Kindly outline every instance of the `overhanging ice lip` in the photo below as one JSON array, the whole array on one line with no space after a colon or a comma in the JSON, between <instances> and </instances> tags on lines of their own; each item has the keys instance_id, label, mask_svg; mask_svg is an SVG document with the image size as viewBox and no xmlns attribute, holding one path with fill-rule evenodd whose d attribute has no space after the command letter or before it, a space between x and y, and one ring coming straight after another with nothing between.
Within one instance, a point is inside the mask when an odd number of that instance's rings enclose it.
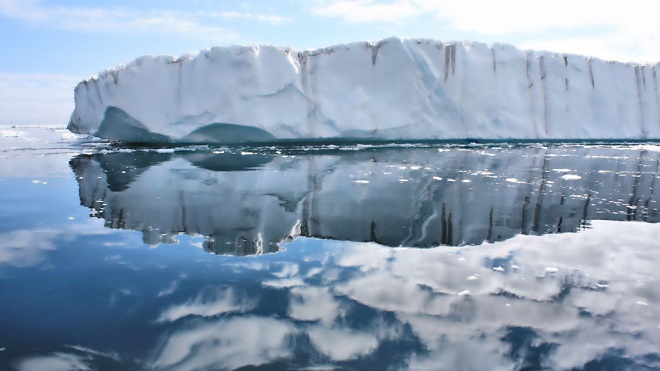
<instances>
[{"instance_id":1,"label":"overhanging ice lip","mask_svg":"<svg viewBox=\"0 0 660 371\"><path fill-rule=\"evenodd\" d=\"M594 139L660 139L660 98L657 75L658 64L652 65L612 62L582 56L518 50L511 45L445 42L431 40L388 38L376 43L361 42L308 51L272 46L240 46L218 47L181 57L145 56L81 82L75 89L75 108L68 127L71 131L126 142L161 143L232 143L330 139L393 140L517 139L521 140Z\"/></svg>"}]
</instances>

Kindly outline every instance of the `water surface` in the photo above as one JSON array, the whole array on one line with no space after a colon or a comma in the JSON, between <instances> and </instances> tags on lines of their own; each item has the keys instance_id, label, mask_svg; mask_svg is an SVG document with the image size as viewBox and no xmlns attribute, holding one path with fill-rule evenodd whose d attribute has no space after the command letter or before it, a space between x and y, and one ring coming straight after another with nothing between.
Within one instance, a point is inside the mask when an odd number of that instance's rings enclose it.
<instances>
[{"instance_id":1,"label":"water surface","mask_svg":"<svg viewBox=\"0 0 660 371\"><path fill-rule=\"evenodd\" d=\"M660 297L658 265L660 174L660 146L653 144L470 146L440 144L265 147L129 149L71 138L58 128L16 128L0 140L0 369L161 369L165 370L262 368L267 369L660 369Z\"/></svg>"}]
</instances>

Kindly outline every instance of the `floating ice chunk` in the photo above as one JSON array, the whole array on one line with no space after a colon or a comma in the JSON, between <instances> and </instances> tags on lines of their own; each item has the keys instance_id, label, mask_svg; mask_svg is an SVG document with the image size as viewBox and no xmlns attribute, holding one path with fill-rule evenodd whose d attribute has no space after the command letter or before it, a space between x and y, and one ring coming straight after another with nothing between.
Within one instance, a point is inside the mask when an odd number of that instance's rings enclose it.
<instances>
[{"instance_id":1,"label":"floating ice chunk","mask_svg":"<svg viewBox=\"0 0 660 371\"><path fill-rule=\"evenodd\" d=\"M470 294L470 291L468 290L464 290L459 292L456 294L459 296L465 296Z\"/></svg>"},{"instance_id":2,"label":"floating ice chunk","mask_svg":"<svg viewBox=\"0 0 660 371\"><path fill-rule=\"evenodd\" d=\"M581 176L576 175L572 174L567 174L562 176L562 179L567 180L576 180L581 179Z\"/></svg>"},{"instance_id":3,"label":"floating ice chunk","mask_svg":"<svg viewBox=\"0 0 660 371\"><path fill-rule=\"evenodd\" d=\"M0 137L13 137L15 138L24 135L24 133L20 131L13 130L9 130L5 129L6 130L0 130Z\"/></svg>"}]
</instances>

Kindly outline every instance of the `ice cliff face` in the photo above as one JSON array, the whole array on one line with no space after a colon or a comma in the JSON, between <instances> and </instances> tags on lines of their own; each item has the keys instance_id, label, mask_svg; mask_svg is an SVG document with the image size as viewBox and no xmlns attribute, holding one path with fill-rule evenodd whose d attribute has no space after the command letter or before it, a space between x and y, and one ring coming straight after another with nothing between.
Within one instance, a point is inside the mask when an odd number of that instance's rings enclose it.
<instances>
[{"instance_id":1,"label":"ice cliff face","mask_svg":"<svg viewBox=\"0 0 660 371\"><path fill-rule=\"evenodd\" d=\"M470 43L446 43L430 40L404 40L393 38L374 43L357 43L310 51L299 51L269 46L246 46L218 47L181 57L144 57L81 82L75 89L76 105L68 127L72 132L89 133L105 138L136 142L177 142L200 143L264 142L287 139L341 138L422 140L437 139L634 139L660 138L660 97L658 90L657 65L622 64L579 56L519 50L511 46Z\"/></svg>"}]
</instances>

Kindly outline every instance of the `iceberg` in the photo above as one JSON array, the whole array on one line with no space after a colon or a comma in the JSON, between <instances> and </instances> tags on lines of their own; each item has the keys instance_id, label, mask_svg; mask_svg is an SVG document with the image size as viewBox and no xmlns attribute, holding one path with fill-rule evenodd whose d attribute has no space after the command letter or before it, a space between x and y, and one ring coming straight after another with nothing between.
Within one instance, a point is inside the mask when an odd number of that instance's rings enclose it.
<instances>
[{"instance_id":1,"label":"iceberg","mask_svg":"<svg viewBox=\"0 0 660 371\"><path fill-rule=\"evenodd\" d=\"M336 140L543 140L640 139L660 139L660 99L657 74L658 66L613 62L575 55L519 50L510 45L457 42L446 43L434 40L389 38L375 43L361 42L308 51L272 46L240 46L216 47L185 56L146 56L83 81L75 87L75 107L67 128L73 132L128 142L159 143L237 143L254 142Z\"/></svg>"}]
</instances>

